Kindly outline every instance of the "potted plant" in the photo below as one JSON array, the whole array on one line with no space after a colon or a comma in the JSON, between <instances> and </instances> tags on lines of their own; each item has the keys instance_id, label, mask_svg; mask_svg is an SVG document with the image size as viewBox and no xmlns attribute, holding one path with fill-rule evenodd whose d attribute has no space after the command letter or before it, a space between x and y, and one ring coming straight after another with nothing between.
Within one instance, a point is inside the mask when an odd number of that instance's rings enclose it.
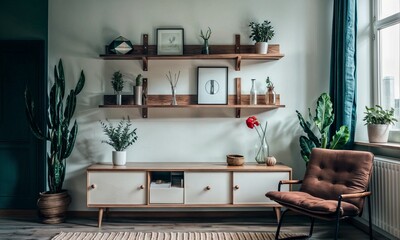
<instances>
[{"instance_id":1,"label":"potted plant","mask_svg":"<svg viewBox=\"0 0 400 240\"><path fill-rule=\"evenodd\" d=\"M250 38L254 41L256 42L255 45L256 53L261 54L267 54L268 50L268 41L272 39L274 35L274 31L270 21L264 20L264 22L260 24L261 23L250 22L249 26L251 29L251 33L249 37Z\"/></svg>"},{"instance_id":2,"label":"potted plant","mask_svg":"<svg viewBox=\"0 0 400 240\"><path fill-rule=\"evenodd\" d=\"M137 105L142 105L143 93L143 89L142 84L143 86L142 75L140 74L136 77L135 81L136 83L134 87L135 103Z\"/></svg>"},{"instance_id":3,"label":"potted plant","mask_svg":"<svg viewBox=\"0 0 400 240\"><path fill-rule=\"evenodd\" d=\"M378 143L387 142L389 133L389 125L394 123L398 121L394 116L394 109L392 108L389 110L385 110L379 105L375 105L375 107L368 108L366 105L366 110L364 120L367 127L369 142L374 143Z\"/></svg>"},{"instance_id":4,"label":"potted plant","mask_svg":"<svg viewBox=\"0 0 400 240\"><path fill-rule=\"evenodd\" d=\"M322 93L317 101L317 106L315 112L315 117L312 116L310 108L308 109L310 121L305 120L300 112L296 110L300 125L303 129L307 136L300 136L299 141L301 149L301 155L307 166L309 161L311 150L316 147L321 148L338 149L342 149L349 140L350 134L348 127L344 125L339 128L332 137L330 142L328 138L329 136L329 131L334 119L333 107L330 97L327 93ZM313 130L316 127L318 131L316 134Z\"/></svg>"},{"instance_id":5,"label":"potted plant","mask_svg":"<svg viewBox=\"0 0 400 240\"><path fill-rule=\"evenodd\" d=\"M270 81L269 75L266 80L266 84L267 90L265 96L265 103L268 105L275 105L276 103L276 94L274 90L274 85L272 81Z\"/></svg>"},{"instance_id":6,"label":"potted plant","mask_svg":"<svg viewBox=\"0 0 400 240\"><path fill-rule=\"evenodd\" d=\"M49 102L48 106L47 127L45 133L39 128L39 124L36 122L34 104L29 90L25 89L25 105L26 113L30 128L34 135L39 139L50 142L50 151L48 152L47 159L48 184L49 190L40 194L38 202L39 211L44 223L59 223L64 222L67 209L71 200L67 190L63 190L63 183L65 178L66 164L66 160L70 155L74 147L75 142L78 130L78 125L76 119L71 129L70 123L75 111L76 103L76 97L81 91L85 83L85 77L82 70L79 79L74 89L71 90L68 96L64 102L65 84L65 80L62 59L54 69L54 83L48 95Z\"/></svg>"},{"instance_id":7,"label":"potted plant","mask_svg":"<svg viewBox=\"0 0 400 240\"><path fill-rule=\"evenodd\" d=\"M102 126L104 133L108 136L108 140L101 142L108 144L113 147L115 151L114 150L112 154L112 158L113 164L118 166L122 166L126 164L126 149L131 145L136 142L138 138L136 134L136 128L131 130L132 124L128 116L128 120L122 119L115 127L110 121L106 120L106 122L100 121L100 123Z\"/></svg>"},{"instance_id":8,"label":"potted plant","mask_svg":"<svg viewBox=\"0 0 400 240\"><path fill-rule=\"evenodd\" d=\"M111 82L113 88L116 94L116 103L117 105L121 105L122 99L121 93L123 89L124 85L124 82L122 74L121 75L120 71L117 71L113 73L113 76Z\"/></svg>"}]
</instances>

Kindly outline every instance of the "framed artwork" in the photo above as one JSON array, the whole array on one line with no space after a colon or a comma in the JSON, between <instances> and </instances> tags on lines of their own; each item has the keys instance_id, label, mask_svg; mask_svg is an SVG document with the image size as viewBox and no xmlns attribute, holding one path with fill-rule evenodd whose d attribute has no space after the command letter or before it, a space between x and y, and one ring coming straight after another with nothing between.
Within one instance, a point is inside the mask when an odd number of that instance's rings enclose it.
<instances>
[{"instance_id":1,"label":"framed artwork","mask_svg":"<svg viewBox=\"0 0 400 240\"><path fill-rule=\"evenodd\" d=\"M158 28L157 31L157 55L183 55L184 39L184 29L182 28Z\"/></svg>"},{"instance_id":2,"label":"framed artwork","mask_svg":"<svg viewBox=\"0 0 400 240\"><path fill-rule=\"evenodd\" d=\"M198 79L198 104L228 104L228 67L198 67L197 71Z\"/></svg>"}]
</instances>

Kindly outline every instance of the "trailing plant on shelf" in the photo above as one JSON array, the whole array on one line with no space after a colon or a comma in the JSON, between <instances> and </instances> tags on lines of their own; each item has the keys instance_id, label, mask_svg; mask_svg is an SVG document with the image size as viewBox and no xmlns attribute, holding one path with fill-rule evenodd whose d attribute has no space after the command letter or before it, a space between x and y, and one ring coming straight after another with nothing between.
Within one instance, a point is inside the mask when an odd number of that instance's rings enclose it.
<instances>
[{"instance_id":1,"label":"trailing plant on shelf","mask_svg":"<svg viewBox=\"0 0 400 240\"><path fill-rule=\"evenodd\" d=\"M310 121L305 120L300 112L296 110L300 125L303 129L307 136L300 136L299 140L301 149L301 155L306 164L308 164L311 152L312 149L316 147L320 148L341 149L348 142L350 135L348 127L344 125L339 128L329 142L328 136L330 128L334 120L334 115L333 111L332 104L330 97L327 93L322 93L317 101L317 105L315 113L315 117L312 116L310 108L308 109L309 113L309 117ZM315 134L313 130L315 126L317 130Z\"/></svg>"},{"instance_id":2,"label":"trailing plant on shelf","mask_svg":"<svg viewBox=\"0 0 400 240\"><path fill-rule=\"evenodd\" d=\"M393 108L386 110L385 110L379 105L375 105L375 107L371 107L369 108L366 106L365 116L363 120L365 121L365 125L376 124L382 124L387 125L394 124L398 121L397 120L394 116L394 110Z\"/></svg>"},{"instance_id":3,"label":"trailing plant on shelf","mask_svg":"<svg viewBox=\"0 0 400 240\"><path fill-rule=\"evenodd\" d=\"M76 105L76 96L80 93L84 86L85 82L85 76L82 70L79 79L74 89L71 90L65 101L64 102L65 86L65 79L62 61L60 58L58 65L54 67L54 83L48 95L47 126L46 132L42 132L35 117L34 103L32 99L30 91L26 88L25 93L25 109L30 128L33 134L39 139L47 141L50 143L50 151L47 156L48 183L49 189L49 193L61 193L65 176L66 164L66 160L70 155L74 147L75 142L78 130L78 125L75 119L72 129L70 127L70 123L75 111Z\"/></svg>"},{"instance_id":4,"label":"trailing plant on shelf","mask_svg":"<svg viewBox=\"0 0 400 240\"><path fill-rule=\"evenodd\" d=\"M104 132L109 139L100 142L105 143L113 147L117 151L124 151L130 146L137 141L138 138L136 132L137 128L132 129L132 123L128 116L128 119L123 118L116 126L107 119L105 122L100 120L100 123L102 127Z\"/></svg>"}]
</instances>

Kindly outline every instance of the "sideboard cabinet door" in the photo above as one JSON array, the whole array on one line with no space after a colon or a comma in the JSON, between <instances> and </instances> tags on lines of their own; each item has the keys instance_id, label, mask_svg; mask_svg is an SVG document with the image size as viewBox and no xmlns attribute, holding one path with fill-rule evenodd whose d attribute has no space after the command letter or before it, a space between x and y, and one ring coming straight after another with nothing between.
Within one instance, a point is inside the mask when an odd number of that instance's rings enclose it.
<instances>
[{"instance_id":1,"label":"sideboard cabinet door","mask_svg":"<svg viewBox=\"0 0 400 240\"><path fill-rule=\"evenodd\" d=\"M102 171L97 172L88 172L88 205L95 204L111 204L118 205L141 204L146 204L146 172L122 172L116 171L112 172Z\"/></svg>"},{"instance_id":2,"label":"sideboard cabinet door","mask_svg":"<svg viewBox=\"0 0 400 240\"><path fill-rule=\"evenodd\" d=\"M289 172L234 172L233 177L234 204L262 204L275 203L264 195L269 191L278 191L278 184L280 180L285 180L290 179ZM288 185L282 185L282 191L286 191L289 190Z\"/></svg>"},{"instance_id":3,"label":"sideboard cabinet door","mask_svg":"<svg viewBox=\"0 0 400 240\"><path fill-rule=\"evenodd\" d=\"M185 204L227 204L231 203L231 186L231 174L228 172L185 172Z\"/></svg>"}]
</instances>

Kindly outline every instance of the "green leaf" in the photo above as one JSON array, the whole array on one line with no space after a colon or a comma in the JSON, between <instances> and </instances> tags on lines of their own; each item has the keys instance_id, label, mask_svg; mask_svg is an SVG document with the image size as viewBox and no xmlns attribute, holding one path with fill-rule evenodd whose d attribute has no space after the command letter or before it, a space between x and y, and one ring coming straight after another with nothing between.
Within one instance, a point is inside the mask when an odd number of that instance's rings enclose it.
<instances>
[{"instance_id":1,"label":"green leaf","mask_svg":"<svg viewBox=\"0 0 400 240\"><path fill-rule=\"evenodd\" d=\"M305 162L308 163L311 153L312 149L316 147L316 146L311 140L304 136L300 136L299 140L301 149L301 154Z\"/></svg>"},{"instance_id":2,"label":"green leaf","mask_svg":"<svg viewBox=\"0 0 400 240\"><path fill-rule=\"evenodd\" d=\"M68 140L67 148L66 148L64 153L63 155L63 159L68 158L72 152L75 143L78 130L78 125L76 121L76 119L73 126L73 127L70 132Z\"/></svg>"},{"instance_id":3,"label":"green leaf","mask_svg":"<svg viewBox=\"0 0 400 240\"><path fill-rule=\"evenodd\" d=\"M319 147L320 145L320 140L316 137L314 133L311 129L311 123L307 121L305 121L302 115L299 111L296 110L297 115L299 120L300 125L303 129L305 133L306 133L308 137L314 144L315 145ZM311 114L309 115L311 116ZM309 118L311 119L313 118Z\"/></svg>"},{"instance_id":4,"label":"green leaf","mask_svg":"<svg viewBox=\"0 0 400 240\"><path fill-rule=\"evenodd\" d=\"M348 127L344 125L340 127L340 128L335 134L332 138L330 145L330 149L342 149L347 142L348 142L350 137L350 133Z\"/></svg>"},{"instance_id":5,"label":"green leaf","mask_svg":"<svg viewBox=\"0 0 400 240\"><path fill-rule=\"evenodd\" d=\"M332 124L334 120L334 116L332 112L333 110L332 103L328 94L327 93L323 93L318 99L317 103L316 114L314 121L321 134L322 135L326 134L329 132L329 128L331 124Z\"/></svg>"},{"instance_id":6,"label":"green leaf","mask_svg":"<svg viewBox=\"0 0 400 240\"><path fill-rule=\"evenodd\" d=\"M59 77L58 80L58 84L60 88L60 93L61 99L64 99L65 89L65 79L63 66L61 58L59 61L58 68L58 74L59 72L58 77Z\"/></svg>"},{"instance_id":7,"label":"green leaf","mask_svg":"<svg viewBox=\"0 0 400 240\"><path fill-rule=\"evenodd\" d=\"M81 91L83 88L85 84L85 76L83 71L82 69L80 76L80 78L75 88L75 95L78 95Z\"/></svg>"},{"instance_id":8,"label":"green leaf","mask_svg":"<svg viewBox=\"0 0 400 240\"><path fill-rule=\"evenodd\" d=\"M35 137L42 140L46 140L46 138L35 121L34 108L34 103L32 99L32 97L28 89L26 87L25 94L25 112L29 125L30 128Z\"/></svg>"}]
</instances>

